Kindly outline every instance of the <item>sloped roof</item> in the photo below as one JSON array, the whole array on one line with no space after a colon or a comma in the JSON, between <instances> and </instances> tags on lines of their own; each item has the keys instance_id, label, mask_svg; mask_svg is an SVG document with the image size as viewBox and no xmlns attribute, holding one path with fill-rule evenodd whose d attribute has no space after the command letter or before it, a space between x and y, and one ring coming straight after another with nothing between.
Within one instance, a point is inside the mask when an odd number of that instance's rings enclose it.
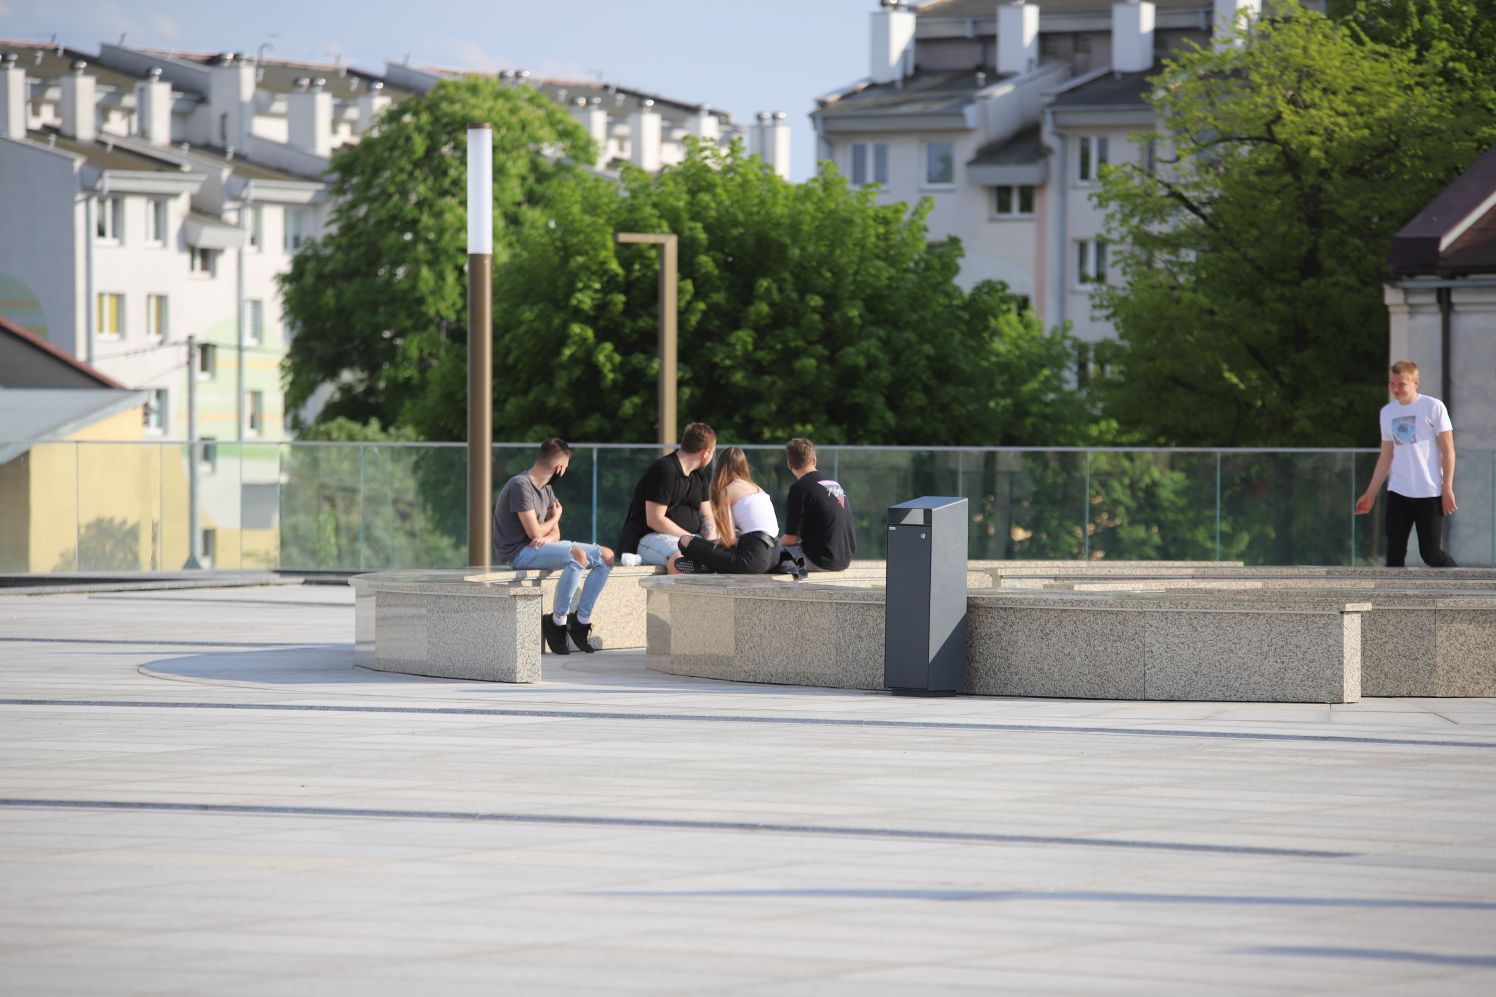
<instances>
[{"instance_id":1,"label":"sloped roof","mask_svg":"<svg viewBox=\"0 0 1496 997\"><path fill-rule=\"evenodd\" d=\"M183 165L175 160L148 155L115 141L113 136L103 133L92 142L85 143L63 136L57 126L45 125L41 128L28 131L27 138L33 142L80 156L86 159L90 165L102 170L114 170L126 172L156 172L178 174L189 172Z\"/></svg>"},{"instance_id":2,"label":"sloped roof","mask_svg":"<svg viewBox=\"0 0 1496 997\"><path fill-rule=\"evenodd\" d=\"M52 81L71 74L74 61L82 60L87 63L85 72L101 85L131 92L138 81L128 75L96 63L96 56L65 47L28 41L0 40L0 54L11 52L18 56L17 68L24 70L29 79Z\"/></svg>"},{"instance_id":3,"label":"sloped roof","mask_svg":"<svg viewBox=\"0 0 1496 997\"><path fill-rule=\"evenodd\" d=\"M1393 239L1389 252L1389 268L1394 276L1467 276L1475 274L1496 274L1496 146L1492 146L1399 232Z\"/></svg>"},{"instance_id":4,"label":"sloped roof","mask_svg":"<svg viewBox=\"0 0 1496 997\"><path fill-rule=\"evenodd\" d=\"M898 83L873 84L833 98L824 99L815 115L827 117L867 115L908 115L959 114L977 91L1004 77L995 73L986 74L985 81L980 81L974 71L947 73L921 72Z\"/></svg>"},{"instance_id":5,"label":"sloped roof","mask_svg":"<svg viewBox=\"0 0 1496 997\"><path fill-rule=\"evenodd\" d=\"M1150 77L1158 74L1157 68L1139 72L1108 72L1056 95L1051 106L1057 109L1100 108L1136 108L1149 106L1148 98L1151 88L1147 81Z\"/></svg>"},{"instance_id":6,"label":"sloped roof","mask_svg":"<svg viewBox=\"0 0 1496 997\"><path fill-rule=\"evenodd\" d=\"M1001 0L926 0L912 7L918 16L973 18L994 18ZM1045 13L1061 13L1066 14L1091 13L1110 16L1113 4L1112 0L1028 0L1040 7L1041 17ZM1151 0L1157 9L1212 9L1212 0Z\"/></svg>"},{"instance_id":7,"label":"sloped roof","mask_svg":"<svg viewBox=\"0 0 1496 997\"><path fill-rule=\"evenodd\" d=\"M62 440L114 415L145 404L147 397L145 392L114 389L22 389L0 388L0 440L0 464L6 463L26 452L37 442Z\"/></svg>"},{"instance_id":8,"label":"sloped roof","mask_svg":"<svg viewBox=\"0 0 1496 997\"><path fill-rule=\"evenodd\" d=\"M1047 155L1043 146L1040 127L1036 124L1006 138L986 144L979 149L967 166L999 166L1026 165L1045 160Z\"/></svg>"},{"instance_id":9,"label":"sloped roof","mask_svg":"<svg viewBox=\"0 0 1496 997\"><path fill-rule=\"evenodd\" d=\"M101 389L122 389L123 385L81 362L66 352L4 316L0 316L0 338L6 339L10 344L31 354L44 364L55 365L64 371L63 379L70 382L91 381ZM27 388L33 385L19 382L13 376L18 368L12 365L0 370L0 388Z\"/></svg>"}]
</instances>

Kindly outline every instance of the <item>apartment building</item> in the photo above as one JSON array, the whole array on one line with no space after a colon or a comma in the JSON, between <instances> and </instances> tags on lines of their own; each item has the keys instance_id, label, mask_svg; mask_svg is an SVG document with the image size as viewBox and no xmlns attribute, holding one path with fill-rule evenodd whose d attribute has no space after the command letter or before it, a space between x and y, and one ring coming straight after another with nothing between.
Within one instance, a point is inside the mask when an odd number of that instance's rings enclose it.
<instances>
[{"instance_id":1,"label":"apartment building","mask_svg":"<svg viewBox=\"0 0 1496 997\"><path fill-rule=\"evenodd\" d=\"M1040 0L1026 3L989 0L928 0L913 6L900 0L883 0L871 14L869 76L822 98L813 114L820 159L832 161L855 185L877 184L879 201L892 204L927 197L934 203L929 220L931 238L959 237L966 251L960 278L967 286L988 278L1005 282L1051 324L1070 323L1077 338L1091 344L1114 335L1110 325L1092 312L1094 286L1114 280L1100 211L1091 203L1100 166L1130 159L1146 165L1152 150L1134 141L1134 134L1156 127L1144 83L1162 58L1182 43L1204 44L1239 15L1256 16L1260 0Z\"/></svg>"}]
</instances>

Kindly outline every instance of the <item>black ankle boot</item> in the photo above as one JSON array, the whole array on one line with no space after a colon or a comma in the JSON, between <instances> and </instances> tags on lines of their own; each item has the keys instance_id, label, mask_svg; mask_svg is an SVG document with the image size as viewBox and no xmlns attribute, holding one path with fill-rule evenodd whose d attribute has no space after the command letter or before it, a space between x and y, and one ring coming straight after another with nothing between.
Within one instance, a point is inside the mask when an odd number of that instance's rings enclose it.
<instances>
[{"instance_id":1,"label":"black ankle boot","mask_svg":"<svg viewBox=\"0 0 1496 997\"><path fill-rule=\"evenodd\" d=\"M566 631L577 648L586 653L593 653L595 649L590 642L592 627L590 623L584 624L579 622L577 614L573 612L568 615L568 621L566 625Z\"/></svg>"}]
</instances>

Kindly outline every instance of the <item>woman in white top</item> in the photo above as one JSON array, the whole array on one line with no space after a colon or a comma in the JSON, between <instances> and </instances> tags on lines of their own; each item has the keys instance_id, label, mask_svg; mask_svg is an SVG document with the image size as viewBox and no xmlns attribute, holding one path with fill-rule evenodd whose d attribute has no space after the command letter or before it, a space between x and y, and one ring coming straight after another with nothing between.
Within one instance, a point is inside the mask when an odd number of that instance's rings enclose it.
<instances>
[{"instance_id":1,"label":"woman in white top","mask_svg":"<svg viewBox=\"0 0 1496 997\"><path fill-rule=\"evenodd\" d=\"M714 542L691 536L682 537L679 544L683 555L673 566L682 573L762 574L771 570L775 560L775 545L779 530L777 519L770 496L753 482L744 451L738 447L726 447L717 458L718 468L710 489L712 513L720 539Z\"/></svg>"}]
</instances>

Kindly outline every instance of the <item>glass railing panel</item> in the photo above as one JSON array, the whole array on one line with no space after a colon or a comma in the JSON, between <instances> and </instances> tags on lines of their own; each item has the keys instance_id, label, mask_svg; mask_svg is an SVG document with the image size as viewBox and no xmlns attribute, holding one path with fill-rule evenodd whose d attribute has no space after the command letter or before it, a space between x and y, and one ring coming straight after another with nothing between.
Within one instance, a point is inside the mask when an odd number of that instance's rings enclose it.
<instances>
[{"instance_id":1,"label":"glass railing panel","mask_svg":"<svg viewBox=\"0 0 1496 997\"><path fill-rule=\"evenodd\" d=\"M161 447L152 443L75 443L77 475L77 533L75 559L77 570L92 572L129 572L162 570L162 542L161 529Z\"/></svg>"},{"instance_id":2,"label":"glass railing panel","mask_svg":"<svg viewBox=\"0 0 1496 997\"><path fill-rule=\"evenodd\" d=\"M1169 560L1212 561L1225 556L1219 551L1216 510L1217 464L1216 454L1181 451L1094 451L1089 453L1089 492L1087 500L1087 556L1096 560Z\"/></svg>"},{"instance_id":3,"label":"glass railing panel","mask_svg":"<svg viewBox=\"0 0 1496 997\"><path fill-rule=\"evenodd\" d=\"M1221 454L1221 558L1242 561L1249 565L1344 565L1351 564L1355 493L1355 454L1351 452L1262 452L1240 451Z\"/></svg>"},{"instance_id":4,"label":"glass railing panel","mask_svg":"<svg viewBox=\"0 0 1496 997\"><path fill-rule=\"evenodd\" d=\"M17 573L69 572L78 570L79 542L78 505L78 457L76 445L70 442L0 442L0 570Z\"/></svg>"},{"instance_id":5,"label":"glass railing panel","mask_svg":"<svg viewBox=\"0 0 1496 997\"><path fill-rule=\"evenodd\" d=\"M359 569L368 571L419 567L446 568L466 566L466 448L461 446L423 446L362 444L361 467Z\"/></svg>"},{"instance_id":6,"label":"glass railing panel","mask_svg":"<svg viewBox=\"0 0 1496 997\"><path fill-rule=\"evenodd\" d=\"M301 444L287 447L280 471L280 564L283 569L322 570L360 570L361 486L361 444Z\"/></svg>"}]
</instances>

